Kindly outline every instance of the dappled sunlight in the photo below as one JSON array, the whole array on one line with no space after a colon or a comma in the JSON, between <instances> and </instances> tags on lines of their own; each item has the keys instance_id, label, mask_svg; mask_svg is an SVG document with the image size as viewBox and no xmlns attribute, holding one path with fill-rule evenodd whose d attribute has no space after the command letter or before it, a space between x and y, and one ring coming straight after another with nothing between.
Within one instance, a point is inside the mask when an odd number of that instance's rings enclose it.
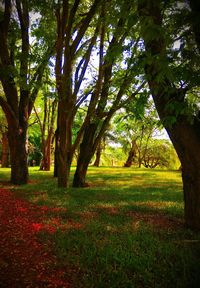
<instances>
[{"instance_id":1,"label":"dappled sunlight","mask_svg":"<svg viewBox=\"0 0 200 288\"><path fill-rule=\"evenodd\" d=\"M177 229L179 230L184 228L184 223L183 219L177 218L173 218L166 215L160 214L141 213L139 212L131 211L126 214L133 220L127 225L132 228L131 229L135 230L136 226L138 229L141 225L146 224L150 225L153 229L172 230L176 231Z\"/></svg>"},{"instance_id":2,"label":"dappled sunlight","mask_svg":"<svg viewBox=\"0 0 200 288\"><path fill-rule=\"evenodd\" d=\"M35 195L32 201L32 202L38 204L36 203L44 201L45 202L46 201L48 196L47 196L46 192L42 192L38 195Z\"/></svg>"},{"instance_id":3,"label":"dappled sunlight","mask_svg":"<svg viewBox=\"0 0 200 288\"><path fill-rule=\"evenodd\" d=\"M183 204L175 202L169 201L140 201L142 202L138 201L136 202L132 202L133 205L141 206L146 207L148 207L156 209L161 209L161 210L165 208L175 207L181 209L179 208L183 208Z\"/></svg>"},{"instance_id":4,"label":"dappled sunlight","mask_svg":"<svg viewBox=\"0 0 200 288\"><path fill-rule=\"evenodd\" d=\"M180 174L174 172L166 171L127 169L124 177L123 168L105 169L92 169L92 174L89 173L88 178L91 186L86 189L77 189L73 188L65 189L57 189L55 179L49 178L45 180L45 172L39 177L35 174L35 180L31 183L22 187L15 187L16 198L12 200L14 204L14 215L10 217L8 227L14 226L13 239L12 243L3 236L4 240L0 239L0 244L4 246L7 256L12 250L11 261L15 264L5 261L5 265L10 265L11 278L16 276L14 271L35 271L32 276L32 283L45 283L43 287L68 287L64 280L68 276L73 278L72 282L79 277L96 277L96 273L102 271L102 278L108 269L108 275L116 275L123 272L126 278L128 266L135 271L141 266L141 276L144 270L153 265L158 255L163 257L163 263L174 261L174 252L168 256L171 250L165 249L171 245L176 245L176 240L182 233L185 240L185 231L183 217L183 198ZM0 207L0 214L4 213L4 207ZM25 280L31 274L24 274ZM59 254L59 258L55 258L55 252ZM23 200L25 196L30 202ZM161 255L158 249L163 249ZM26 264L20 266L21 261ZM20 248L24 252L18 252ZM27 258L23 254L28 254ZM158 264L155 269L159 268Z\"/></svg>"},{"instance_id":5,"label":"dappled sunlight","mask_svg":"<svg viewBox=\"0 0 200 288\"><path fill-rule=\"evenodd\" d=\"M118 207L112 205L108 203L100 203L94 207L96 208L94 209L107 212L109 214L114 215L119 213Z\"/></svg>"},{"instance_id":6,"label":"dappled sunlight","mask_svg":"<svg viewBox=\"0 0 200 288\"><path fill-rule=\"evenodd\" d=\"M102 187L115 188L128 188L132 187L132 188L140 186L140 188L157 187L170 187L173 183L173 185L177 185L182 189L181 176L180 172L175 171L159 170L140 169L126 168L121 168L111 167L109 168L98 169L90 168L88 171L88 180L91 184L92 187L99 187L104 188Z\"/></svg>"}]
</instances>

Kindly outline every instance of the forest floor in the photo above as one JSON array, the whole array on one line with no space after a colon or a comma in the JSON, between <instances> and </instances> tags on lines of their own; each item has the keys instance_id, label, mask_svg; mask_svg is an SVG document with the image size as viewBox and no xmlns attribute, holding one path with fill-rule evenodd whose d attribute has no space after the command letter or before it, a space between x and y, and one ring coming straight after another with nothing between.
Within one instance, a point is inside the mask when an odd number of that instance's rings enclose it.
<instances>
[{"instance_id":1,"label":"forest floor","mask_svg":"<svg viewBox=\"0 0 200 288\"><path fill-rule=\"evenodd\" d=\"M58 188L56 179L52 176L52 172L38 171L39 167L31 167L30 172L30 181L27 185L15 186L9 182L10 170L5 168L0 170L0 288L96 288L161 288L190 287L199 288L200 278L200 233L191 231L184 226L183 199L181 176L179 171L155 170L128 168L99 167L99 168L90 167L87 180L90 186L86 188ZM72 175L75 169L73 166Z\"/></svg>"},{"instance_id":2,"label":"forest floor","mask_svg":"<svg viewBox=\"0 0 200 288\"><path fill-rule=\"evenodd\" d=\"M70 287L69 282L66 278L64 267L60 267L56 257L53 252L52 248L52 244L48 241L41 243L38 233L41 232L41 223L44 221L46 210L25 200L15 197L14 193L8 189L0 189L0 270L0 288L16 288L49 287L53 288L60 287L64 288ZM49 233L53 233L55 229L52 225L47 225L43 228Z\"/></svg>"}]
</instances>

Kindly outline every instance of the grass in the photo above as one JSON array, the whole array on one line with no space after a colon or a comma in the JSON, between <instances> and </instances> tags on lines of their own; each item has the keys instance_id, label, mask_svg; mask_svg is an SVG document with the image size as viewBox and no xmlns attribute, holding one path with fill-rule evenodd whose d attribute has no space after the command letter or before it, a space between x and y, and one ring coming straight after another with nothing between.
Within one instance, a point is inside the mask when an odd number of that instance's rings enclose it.
<instances>
[{"instance_id":1,"label":"grass","mask_svg":"<svg viewBox=\"0 0 200 288\"><path fill-rule=\"evenodd\" d=\"M193 232L183 227L183 202L182 185L180 172L174 171L125 168L111 168L107 167L97 168L90 167L88 174L88 180L90 187L82 189L76 189L72 188L66 189L57 188L56 180L52 176L52 172L39 172L37 167L30 168L31 183L20 187L14 187L17 193L40 206L47 206L61 208L60 214L49 213L46 221L54 226L55 219L59 220L55 234L49 235L44 233L40 235L42 240L51 239L54 243L55 250L62 264L67 266L66 271L75 288L94 288L163 287L199 287L200 279L200 234ZM8 170L1 168L0 173L1 179L9 179Z\"/></svg>"}]
</instances>

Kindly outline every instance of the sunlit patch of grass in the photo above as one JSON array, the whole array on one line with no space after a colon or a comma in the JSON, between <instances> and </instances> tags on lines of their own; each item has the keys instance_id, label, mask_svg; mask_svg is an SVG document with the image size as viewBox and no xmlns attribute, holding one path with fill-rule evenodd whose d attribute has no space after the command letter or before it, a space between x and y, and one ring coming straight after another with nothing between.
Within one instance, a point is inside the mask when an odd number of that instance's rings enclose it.
<instances>
[{"instance_id":1,"label":"sunlit patch of grass","mask_svg":"<svg viewBox=\"0 0 200 288\"><path fill-rule=\"evenodd\" d=\"M9 183L10 177L10 168L0 168L0 187L6 186L5 185L5 184L11 186L13 186ZM7 181L7 184L6 183Z\"/></svg>"},{"instance_id":2,"label":"sunlit patch of grass","mask_svg":"<svg viewBox=\"0 0 200 288\"><path fill-rule=\"evenodd\" d=\"M171 201L149 201L143 202L145 201L139 202L138 200L137 205L138 206L143 206L150 207L150 208L162 210L166 208L172 208L172 207L174 208L183 209L183 203L178 203L174 201L175 202Z\"/></svg>"}]
</instances>

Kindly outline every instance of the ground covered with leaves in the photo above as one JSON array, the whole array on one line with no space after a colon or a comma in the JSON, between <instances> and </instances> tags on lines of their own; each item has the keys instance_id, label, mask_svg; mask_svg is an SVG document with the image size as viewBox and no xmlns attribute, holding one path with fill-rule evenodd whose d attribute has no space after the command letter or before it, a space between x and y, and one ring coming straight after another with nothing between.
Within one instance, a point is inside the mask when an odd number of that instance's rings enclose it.
<instances>
[{"instance_id":1,"label":"ground covered with leaves","mask_svg":"<svg viewBox=\"0 0 200 288\"><path fill-rule=\"evenodd\" d=\"M49 209L48 207L45 207L34 205L22 199L16 198L10 190L1 188L0 191L0 270L0 287L10 288L53 287L70 287L68 279L66 279L65 271L64 267L60 267L56 257L52 251L52 244L47 241L41 242L37 234L43 231L50 234L55 232L55 226L51 224L44 224L44 220ZM59 212L57 209L55 213Z\"/></svg>"}]
</instances>

